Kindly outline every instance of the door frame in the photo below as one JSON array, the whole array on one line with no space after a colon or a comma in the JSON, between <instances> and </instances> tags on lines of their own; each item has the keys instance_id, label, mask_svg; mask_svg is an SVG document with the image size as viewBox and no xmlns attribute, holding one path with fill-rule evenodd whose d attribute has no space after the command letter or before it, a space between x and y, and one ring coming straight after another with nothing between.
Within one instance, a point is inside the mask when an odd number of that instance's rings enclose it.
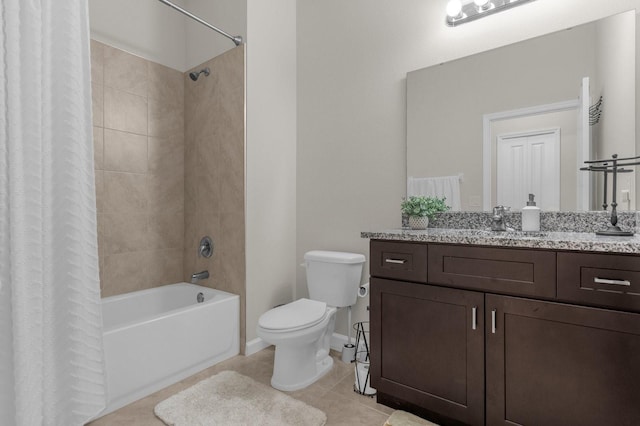
<instances>
[{"instance_id":1,"label":"door frame","mask_svg":"<svg viewBox=\"0 0 640 426\"><path fill-rule=\"evenodd\" d=\"M483 114L483 211L492 211L491 199L492 197L491 184L492 158L492 147L491 126L494 121L498 121L541 114L571 110L576 110L576 118L581 108L581 99L573 99L571 100L548 104L538 105L531 107L522 108L487 114ZM579 174L578 186L580 189L582 181ZM588 173L582 173L583 177L588 179ZM578 169L582 160L578 158ZM579 202L578 206L583 205ZM579 152L581 147L578 147Z\"/></svg>"}]
</instances>

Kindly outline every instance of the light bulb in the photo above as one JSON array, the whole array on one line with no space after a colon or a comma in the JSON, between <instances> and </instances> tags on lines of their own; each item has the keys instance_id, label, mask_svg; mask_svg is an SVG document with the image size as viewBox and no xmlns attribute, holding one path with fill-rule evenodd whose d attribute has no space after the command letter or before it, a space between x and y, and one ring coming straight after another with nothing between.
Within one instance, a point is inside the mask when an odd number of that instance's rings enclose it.
<instances>
[{"instance_id":1,"label":"light bulb","mask_svg":"<svg viewBox=\"0 0 640 426\"><path fill-rule=\"evenodd\" d=\"M447 5L446 12L447 10L447 15L451 17L456 17L460 16L462 9L462 5L461 0L450 0Z\"/></svg>"},{"instance_id":2,"label":"light bulb","mask_svg":"<svg viewBox=\"0 0 640 426\"><path fill-rule=\"evenodd\" d=\"M479 8L483 10L486 10L489 6L490 0L474 0L475 5Z\"/></svg>"}]
</instances>

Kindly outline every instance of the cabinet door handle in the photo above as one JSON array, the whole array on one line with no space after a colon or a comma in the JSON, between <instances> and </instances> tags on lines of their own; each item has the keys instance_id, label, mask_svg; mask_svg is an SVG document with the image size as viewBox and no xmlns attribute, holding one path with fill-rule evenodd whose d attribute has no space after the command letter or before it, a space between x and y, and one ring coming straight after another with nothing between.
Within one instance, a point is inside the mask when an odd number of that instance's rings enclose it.
<instances>
[{"instance_id":1,"label":"cabinet door handle","mask_svg":"<svg viewBox=\"0 0 640 426\"><path fill-rule=\"evenodd\" d=\"M491 311L491 330L492 334L495 334L496 332L496 311L495 309Z\"/></svg>"},{"instance_id":2,"label":"cabinet door handle","mask_svg":"<svg viewBox=\"0 0 640 426\"><path fill-rule=\"evenodd\" d=\"M407 260L405 259L398 259L386 258L385 261L386 263L399 264L403 264L407 262Z\"/></svg>"},{"instance_id":3,"label":"cabinet door handle","mask_svg":"<svg viewBox=\"0 0 640 426\"><path fill-rule=\"evenodd\" d=\"M477 328L477 307L474 306L472 309L472 330L476 330Z\"/></svg>"},{"instance_id":4,"label":"cabinet door handle","mask_svg":"<svg viewBox=\"0 0 640 426\"><path fill-rule=\"evenodd\" d=\"M595 277L594 279L594 283L603 284L617 285L624 286L631 286L631 282L627 280L623 280L609 279Z\"/></svg>"}]
</instances>

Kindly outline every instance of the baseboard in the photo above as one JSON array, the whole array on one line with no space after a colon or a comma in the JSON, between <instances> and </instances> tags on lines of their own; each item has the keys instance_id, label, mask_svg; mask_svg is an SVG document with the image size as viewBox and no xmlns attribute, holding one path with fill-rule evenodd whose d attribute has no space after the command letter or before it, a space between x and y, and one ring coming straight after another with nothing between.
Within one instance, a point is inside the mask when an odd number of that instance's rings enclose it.
<instances>
[{"instance_id":1,"label":"baseboard","mask_svg":"<svg viewBox=\"0 0 640 426\"><path fill-rule=\"evenodd\" d=\"M342 349L344 345L348 343L348 336L337 333L333 333L330 344L331 349L336 350L334 351L342 352ZM356 342L354 338L352 338L352 342L350 343L352 343Z\"/></svg>"},{"instance_id":2,"label":"baseboard","mask_svg":"<svg viewBox=\"0 0 640 426\"><path fill-rule=\"evenodd\" d=\"M260 338L258 337L246 343L245 352L245 356L249 356L254 354L272 345L269 344Z\"/></svg>"},{"instance_id":3,"label":"baseboard","mask_svg":"<svg viewBox=\"0 0 640 426\"><path fill-rule=\"evenodd\" d=\"M245 352L245 356L249 356L258 352L270 346L272 346L258 337L246 343ZM330 343L331 349L341 352L344 345L347 344L348 338L347 336L337 333L333 333ZM356 340L352 338L352 344Z\"/></svg>"}]
</instances>

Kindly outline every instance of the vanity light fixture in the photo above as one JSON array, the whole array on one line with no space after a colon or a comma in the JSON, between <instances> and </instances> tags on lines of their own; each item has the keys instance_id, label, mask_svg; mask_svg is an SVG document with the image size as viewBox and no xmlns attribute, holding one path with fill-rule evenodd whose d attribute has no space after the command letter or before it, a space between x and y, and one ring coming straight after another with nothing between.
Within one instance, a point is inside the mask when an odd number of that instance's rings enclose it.
<instances>
[{"instance_id":1,"label":"vanity light fixture","mask_svg":"<svg viewBox=\"0 0 640 426\"><path fill-rule=\"evenodd\" d=\"M491 7L492 5L491 1L489 0L474 0L474 2L477 7L479 12L485 11Z\"/></svg>"},{"instance_id":2,"label":"vanity light fixture","mask_svg":"<svg viewBox=\"0 0 640 426\"><path fill-rule=\"evenodd\" d=\"M458 18L462 18L462 4L461 0L450 0L447 5L446 9L448 17Z\"/></svg>"},{"instance_id":3,"label":"vanity light fixture","mask_svg":"<svg viewBox=\"0 0 640 426\"><path fill-rule=\"evenodd\" d=\"M449 0L446 11L447 13L446 24L453 27L468 22L506 10L535 0Z\"/></svg>"}]
</instances>

